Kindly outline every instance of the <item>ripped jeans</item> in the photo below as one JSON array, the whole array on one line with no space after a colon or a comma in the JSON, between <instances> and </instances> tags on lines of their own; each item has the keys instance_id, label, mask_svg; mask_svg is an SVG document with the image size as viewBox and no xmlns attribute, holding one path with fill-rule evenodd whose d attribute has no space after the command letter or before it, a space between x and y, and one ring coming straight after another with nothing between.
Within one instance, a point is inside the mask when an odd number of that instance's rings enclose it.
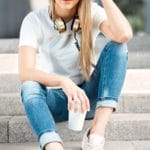
<instances>
[{"instance_id":1,"label":"ripped jeans","mask_svg":"<svg viewBox=\"0 0 150 150\"><path fill-rule=\"evenodd\" d=\"M104 106L107 107L112 107L115 111L117 107L118 100L121 92L124 81L127 68L128 56L127 44L121 44L111 41L106 44L106 45L102 51L101 55L100 55L95 68L88 82L86 81L79 85L78 86L84 90L90 101L90 108L91 108L89 112L87 112L86 119L93 119L96 108ZM21 92L22 102L24 106L26 114L32 128L36 135L41 148L43 150L46 144L52 142L59 142L63 143L59 135L56 127L55 122L66 121L68 120L67 97L61 88L57 89L49 89L37 82L33 81L25 81L21 86Z\"/></svg>"}]
</instances>

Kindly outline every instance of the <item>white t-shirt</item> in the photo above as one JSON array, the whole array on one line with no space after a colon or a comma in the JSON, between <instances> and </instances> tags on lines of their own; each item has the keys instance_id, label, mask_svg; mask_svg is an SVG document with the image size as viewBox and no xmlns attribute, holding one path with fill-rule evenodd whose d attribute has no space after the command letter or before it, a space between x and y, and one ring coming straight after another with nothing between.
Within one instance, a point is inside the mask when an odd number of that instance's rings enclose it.
<instances>
[{"instance_id":1,"label":"white t-shirt","mask_svg":"<svg viewBox=\"0 0 150 150\"><path fill-rule=\"evenodd\" d=\"M48 9L48 5L47 7L38 9L31 12L25 17L23 21L21 26L20 35L19 46L24 46L22 45L30 46L36 48L39 53L39 60L37 68L45 72L50 73L54 73L68 77L73 80L76 84L80 84L84 81L82 73L81 68L79 65L79 52L74 43L75 42L74 35L71 29L72 20L67 23L66 22L67 29L65 32L61 33L54 29L54 25L53 22L49 16ZM99 26L106 18L107 17L104 9L94 2L92 2L92 6L91 9L93 25L92 27L93 39L93 45L95 45L95 42L96 38L100 31ZM79 33L78 31L77 36L78 41L80 41L80 31Z\"/></svg>"}]
</instances>

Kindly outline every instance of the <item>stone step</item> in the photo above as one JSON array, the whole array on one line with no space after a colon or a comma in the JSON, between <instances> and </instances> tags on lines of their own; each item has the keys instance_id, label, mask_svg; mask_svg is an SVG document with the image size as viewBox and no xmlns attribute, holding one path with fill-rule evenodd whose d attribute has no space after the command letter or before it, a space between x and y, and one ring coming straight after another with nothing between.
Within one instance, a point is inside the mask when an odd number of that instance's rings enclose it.
<instances>
[{"instance_id":1,"label":"stone step","mask_svg":"<svg viewBox=\"0 0 150 150\"><path fill-rule=\"evenodd\" d=\"M142 94L138 93L134 93L130 94L126 93L127 94L122 94L119 100L119 102L117 110L115 113L150 113L150 93L144 93ZM0 94L0 116L14 116L25 115L23 106L21 100L20 95L17 93L7 93L5 94Z\"/></svg>"},{"instance_id":2,"label":"stone step","mask_svg":"<svg viewBox=\"0 0 150 150\"><path fill-rule=\"evenodd\" d=\"M144 94L146 93L150 93L150 69L128 69L125 81L122 92L122 94L125 93L140 93ZM16 93L20 92L20 85L17 73L4 73L0 72L0 93Z\"/></svg>"},{"instance_id":3,"label":"stone step","mask_svg":"<svg viewBox=\"0 0 150 150\"><path fill-rule=\"evenodd\" d=\"M104 146L104 150L149 150L150 145L150 141L106 141L105 145ZM40 150L39 146L40 145L36 142L32 143L22 143L8 144L4 143L6 144L0 144L0 150L11 150L9 149L14 150ZM64 149L67 150L81 150L81 141L77 141L75 142L65 142L64 145Z\"/></svg>"},{"instance_id":4,"label":"stone step","mask_svg":"<svg viewBox=\"0 0 150 150\"><path fill-rule=\"evenodd\" d=\"M150 68L150 61L149 57L150 53L149 48L150 50L150 36L148 34L142 33L144 34L135 35L132 40L128 42L129 56L129 63L128 67L133 69L134 67L135 69L142 68ZM18 53L18 46L19 40L17 39L0 39L0 54L13 54ZM98 36L97 40L96 41L96 45L95 49L96 51L100 51L105 45L108 41L109 40L102 37L103 36Z\"/></svg>"},{"instance_id":5,"label":"stone step","mask_svg":"<svg viewBox=\"0 0 150 150\"><path fill-rule=\"evenodd\" d=\"M133 39L128 42L127 45L128 43L129 52L133 51L134 52L139 52L143 51L141 52L147 51L147 52L149 51L150 43L149 44L150 39L150 35L149 35L145 33L141 34L134 35ZM18 53L18 49L19 39L17 38L12 38L2 39L1 37L0 42L0 54L11 54ZM109 40L105 38L102 36L98 36L96 42L97 48L100 47L98 48L103 48L104 46Z\"/></svg>"},{"instance_id":6,"label":"stone step","mask_svg":"<svg viewBox=\"0 0 150 150\"><path fill-rule=\"evenodd\" d=\"M150 140L150 113L146 113L144 114L113 114L111 119L110 120L106 129L106 135L105 133L106 140L110 141L114 141L119 140L124 141L129 140L127 141L134 140ZM12 117L8 116L2 117L0 117L0 132L1 134L0 139L0 143L19 143L32 142L36 142L35 137L31 129L25 116L16 116ZM56 124L61 137L62 137L63 141L81 141L83 135L86 129L90 126L91 122L90 120L86 120L84 126L84 128L82 132L76 132L69 130L67 126L67 122L63 122L59 123Z\"/></svg>"},{"instance_id":7,"label":"stone step","mask_svg":"<svg viewBox=\"0 0 150 150\"><path fill-rule=\"evenodd\" d=\"M150 58L149 60L150 52L150 35L146 34L143 33L143 34L134 35L133 39L131 40L127 43L128 47L128 52L129 50L128 57L129 55L128 60L128 68L131 69L141 69L141 68L143 69L150 68ZM97 51L102 49L108 41L109 40L104 38L100 36L99 36L96 41L97 44L96 45L95 50Z\"/></svg>"},{"instance_id":8,"label":"stone step","mask_svg":"<svg viewBox=\"0 0 150 150\"><path fill-rule=\"evenodd\" d=\"M5 53L9 54L10 52L11 54L19 52L18 51L18 46L19 42L18 38L13 38L11 39L0 39L0 52L1 54Z\"/></svg>"},{"instance_id":9,"label":"stone step","mask_svg":"<svg viewBox=\"0 0 150 150\"><path fill-rule=\"evenodd\" d=\"M19 84L18 73L18 55L16 54L0 54L0 89L0 93L14 93L19 92L20 82ZM127 92L131 93L136 92L141 93L150 92L150 69L128 69L126 78L123 91L121 92Z\"/></svg>"},{"instance_id":10,"label":"stone step","mask_svg":"<svg viewBox=\"0 0 150 150\"><path fill-rule=\"evenodd\" d=\"M0 108L0 116L13 116L17 115L15 116L21 115L25 115L23 106L21 102L20 95L17 93L8 93L6 94L0 94L0 105L1 103Z\"/></svg>"}]
</instances>

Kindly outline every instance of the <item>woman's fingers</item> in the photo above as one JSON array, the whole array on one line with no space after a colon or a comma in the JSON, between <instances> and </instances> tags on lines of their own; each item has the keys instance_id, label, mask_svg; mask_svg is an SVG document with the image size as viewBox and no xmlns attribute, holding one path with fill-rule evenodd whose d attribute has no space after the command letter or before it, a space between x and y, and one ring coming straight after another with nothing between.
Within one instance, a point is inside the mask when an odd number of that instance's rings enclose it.
<instances>
[{"instance_id":1,"label":"woman's fingers","mask_svg":"<svg viewBox=\"0 0 150 150\"><path fill-rule=\"evenodd\" d=\"M77 89L72 90L75 92L73 92L71 97L68 102L70 107L69 107L70 109L69 110L71 109L75 111L75 112L79 111L83 112L88 111L90 111L90 105L88 97L87 97L85 92L83 92L85 91L79 88L76 90Z\"/></svg>"},{"instance_id":2,"label":"woman's fingers","mask_svg":"<svg viewBox=\"0 0 150 150\"><path fill-rule=\"evenodd\" d=\"M87 109L85 101L86 101L84 97L84 96L81 91L78 93L78 94L80 101L80 106L81 104L80 108L81 106L81 112L83 112L87 111Z\"/></svg>"},{"instance_id":3,"label":"woman's fingers","mask_svg":"<svg viewBox=\"0 0 150 150\"><path fill-rule=\"evenodd\" d=\"M83 90L77 86L70 86L70 87L69 89L67 85L65 89L64 87L64 90L68 98L68 110L72 110L76 112L79 111L83 112L91 110L90 109L90 105L88 97L87 97L85 92L83 91L85 90Z\"/></svg>"},{"instance_id":4,"label":"woman's fingers","mask_svg":"<svg viewBox=\"0 0 150 150\"><path fill-rule=\"evenodd\" d=\"M85 104L88 112L89 110L90 112L90 103L88 98L85 92L84 91L83 89L82 92L82 93L85 100Z\"/></svg>"},{"instance_id":5,"label":"woman's fingers","mask_svg":"<svg viewBox=\"0 0 150 150\"><path fill-rule=\"evenodd\" d=\"M68 99L68 110L71 110L72 100L72 95L70 94L67 95Z\"/></svg>"},{"instance_id":6,"label":"woman's fingers","mask_svg":"<svg viewBox=\"0 0 150 150\"><path fill-rule=\"evenodd\" d=\"M72 107L75 112L77 112L79 109L79 99L76 92L74 90L73 96L73 100L72 98L73 102L72 101L73 105Z\"/></svg>"},{"instance_id":7,"label":"woman's fingers","mask_svg":"<svg viewBox=\"0 0 150 150\"><path fill-rule=\"evenodd\" d=\"M78 96L81 103L81 111L83 112L91 110L90 109L90 107L89 100L84 91L85 90L79 89L78 92Z\"/></svg>"},{"instance_id":8,"label":"woman's fingers","mask_svg":"<svg viewBox=\"0 0 150 150\"><path fill-rule=\"evenodd\" d=\"M78 102L76 101L80 101L78 99L77 92L76 94L75 90L71 90L75 92L68 91L70 92L67 93L68 101L68 110L75 110L73 111L77 112L79 108L78 107ZM73 103L74 103L74 104L73 105Z\"/></svg>"}]
</instances>

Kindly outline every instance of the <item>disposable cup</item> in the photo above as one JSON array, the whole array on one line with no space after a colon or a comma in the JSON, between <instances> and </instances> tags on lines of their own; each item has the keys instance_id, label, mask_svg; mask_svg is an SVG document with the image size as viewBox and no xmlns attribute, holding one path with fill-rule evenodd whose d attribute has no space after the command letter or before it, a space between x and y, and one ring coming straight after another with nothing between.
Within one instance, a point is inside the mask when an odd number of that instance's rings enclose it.
<instances>
[{"instance_id":1,"label":"disposable cup","mask_svg":"<svg viewBox=\"0 0 150 150\"><path fill-rule=\"evenodd\" d=\"M81 112L81 104L79 100L78 103L78 111L75 112L74 110L75 102L77 100L73 100L72 103L72 108L73 109L69 110L69 117L68 124L68 128L75 131L82 131L82 129L83 127L86 114L86 112Z\"/></svg>"}]
</instances>

